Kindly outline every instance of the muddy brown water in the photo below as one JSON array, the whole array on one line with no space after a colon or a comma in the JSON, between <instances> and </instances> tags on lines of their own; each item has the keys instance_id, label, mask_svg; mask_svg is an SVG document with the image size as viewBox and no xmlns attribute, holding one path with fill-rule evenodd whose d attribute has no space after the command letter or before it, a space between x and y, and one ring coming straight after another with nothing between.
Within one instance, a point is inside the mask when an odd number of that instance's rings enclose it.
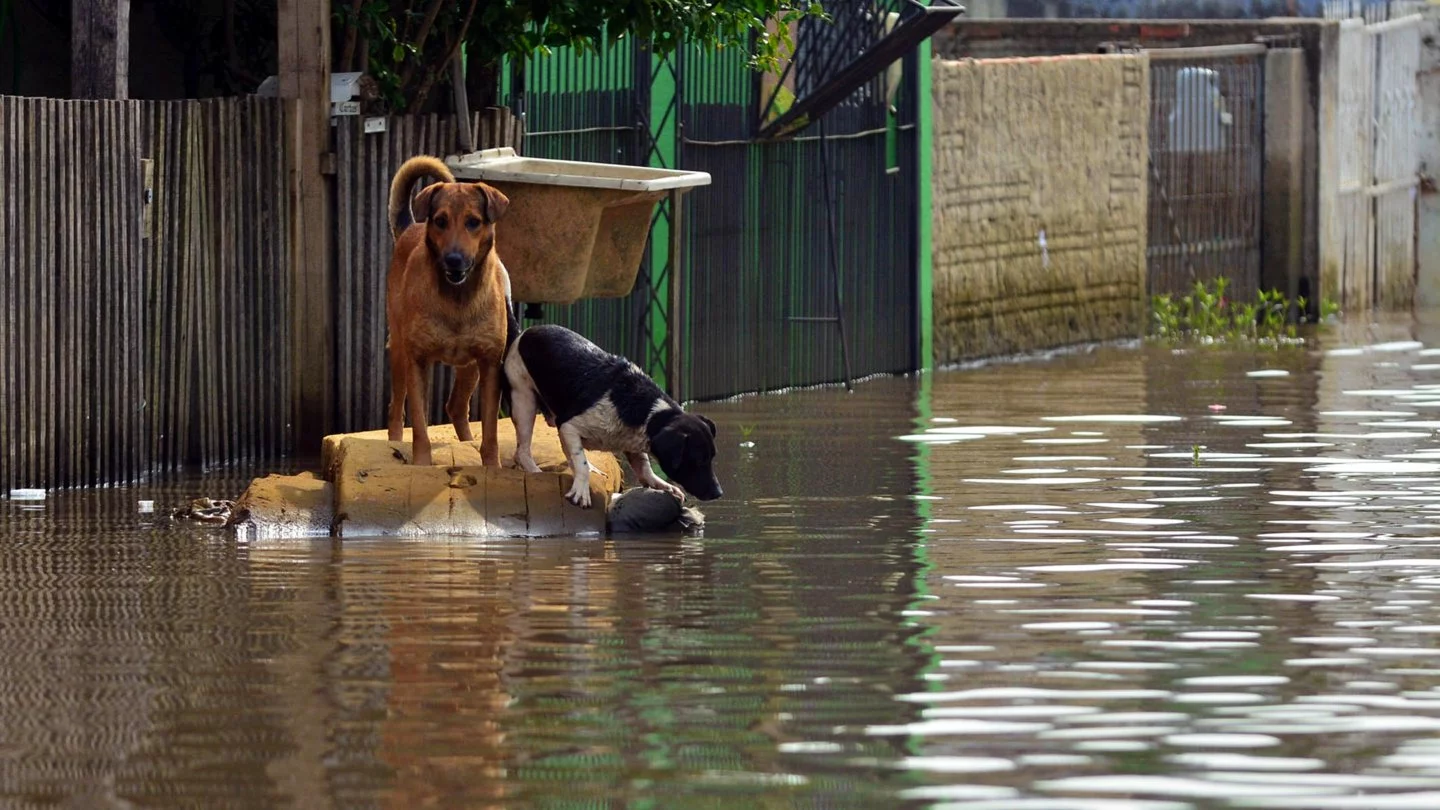
<instances>
[{"instance_id":1,"label":"muddy brown water","mask_svg":"<svg viewBox=\"0 0 1440 810\"><path fill-rule=\"evenodd\" d=\"M805 391L699 406L719 424L725 500L709 506L705 536L480 543L460 540L237 543L222 532L176 526L158 515L194 496L237 492L243 476L201 478L160 487L54 494L41 506L0 501L0 807L717 807L1212 808L1437 808L1440 794L1440 328L1404 321L1329 332L1301 350L1109 347L1034 361L863 383L855 392ZM157 515L138 514L137 500L156 499Z\"/></svg>"}]
</instances>

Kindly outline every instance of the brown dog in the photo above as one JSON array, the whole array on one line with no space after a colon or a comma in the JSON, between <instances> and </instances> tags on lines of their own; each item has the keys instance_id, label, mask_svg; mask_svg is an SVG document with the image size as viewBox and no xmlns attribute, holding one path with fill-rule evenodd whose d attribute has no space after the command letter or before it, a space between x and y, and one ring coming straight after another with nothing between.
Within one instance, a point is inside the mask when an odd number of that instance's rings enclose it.
<instances>
[{"instance_id":1,"label":"brown dog","mask_svg":"<svg viewBox=\"0 0 1440 810\"><path fill-rule=\"evenodd\" d=\"M412 464L433 464L427 429L427 397L433 363L443 362L458 369L446 410L461 441L473 441L469 420L471 395L481 381L482 464L499 466L497 424L500 401L501 367L510 326L508 274L495 252L495 226L510 202L500 191L482 183L457 183L448 168L435 157L417 156L405 161L392 180L389 199L389 223L396 242L387 280L387 317L392 388L388 423L389 441L401 441L407 396L413 432ZM427 175L443 181L426 187L411 202L409 198L414 182Z\"/></svg>"}]
</instances>

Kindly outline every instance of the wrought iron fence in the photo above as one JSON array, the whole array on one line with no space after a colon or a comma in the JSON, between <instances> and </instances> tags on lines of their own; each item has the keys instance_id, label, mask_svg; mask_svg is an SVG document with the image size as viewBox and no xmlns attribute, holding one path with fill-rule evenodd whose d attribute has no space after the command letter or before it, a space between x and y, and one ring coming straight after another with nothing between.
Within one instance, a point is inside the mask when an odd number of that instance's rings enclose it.
<instances>
[{"instance_id":1,"label":"wrought iron fence","mask_svg":"<svg viewBox=\"0 0 1440 810\"><path fill-rule=\"evenodd\" d=\"M1150 182L1147 259L1150 294L1185 294L1196 282L1228 277L1233 295L1248 298L1258 291L1261 250L1261 205L1263 157L1263 46L1239 46L1151 51Z\"/></svg>"}]
</instances>

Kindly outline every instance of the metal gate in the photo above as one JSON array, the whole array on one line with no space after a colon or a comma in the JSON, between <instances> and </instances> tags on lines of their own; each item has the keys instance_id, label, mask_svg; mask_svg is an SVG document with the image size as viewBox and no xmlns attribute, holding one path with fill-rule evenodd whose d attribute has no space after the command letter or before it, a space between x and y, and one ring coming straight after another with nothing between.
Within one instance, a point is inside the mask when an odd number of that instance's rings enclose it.
<instances>
[{"instance_id":1,"label":"metal gate","mask_svg":"<svg viewBox=\"0 0 1440 810\"><path fill-rule=\"evenodd\" d=\"M1180 295L1192 289L1195 283L1226 277L1234 297L1253 297L1258 288L1261 253L1261 213L1263 142L1263 77L1265 49L1261 44L1151 50L1150 178L1147 256L1149 293Z\"/></svg>"},{"instance_id":2,"label":"metal gate","mask_svg":"<svg viewBox=\"0 0 1440 810\"><path fill-rule=\"evenodd\" d=\"M1409 16L1367 24L1358 18L1342 21L1339 40L1338 109L1335 139L1337 146L1338 181L1335 190L1338 233L1326 265L1336 276L1325 285L1346 307L1405 306L1413 299L1415 280L1415 196L1418 179L1418 143L1416 129L1418 112L1419 16Z\"/></svg>"}]
</instances>

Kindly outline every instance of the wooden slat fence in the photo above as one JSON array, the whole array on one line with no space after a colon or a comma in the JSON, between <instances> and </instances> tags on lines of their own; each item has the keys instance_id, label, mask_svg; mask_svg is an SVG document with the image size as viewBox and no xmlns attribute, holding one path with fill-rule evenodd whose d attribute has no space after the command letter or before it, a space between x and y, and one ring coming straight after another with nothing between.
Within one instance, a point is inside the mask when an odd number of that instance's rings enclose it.
<instances>
[{"instance_id":1,"label":"wooden slat fence","mask_svg":"<svg viewBox=\"0 0 1440 810\"><path fill-rule=\"evenodd\" d=\"M59 481L88 484L134 478L148 468L149 458L144 446L146 358L144 351L144 268L139 217L119 215L117 211L138 211L142 187L140 119L135 104L0 97L0 177L6 182L0 214L0 338L0 477L4 487L45 486Z\"/></svg>"},{"instance_id":2,"label":"wooden slat fence","mask_svg":"<svg viewBox=\"0 0 1440 810\"><path fill-rule=\"evenodd\" d=\"M0 177L6 189L0 208L0 315L10 327L0 335L0 489L120 483L195 461L209 466L282 454L289 449L290 332L282 107L277 101L254 98L179 102L81 101L0 97ZM153 201L147 228L145 160L151 160Z\"/></svg>"},{"instance_id":3,"label":"wooden slat fence","mask_svg":"<svg viewBox=\"0 0 1440 810\"><path fill-rule=\"evenodd\" d=\"M7 189L0 202L0 314L9 328L0 332L0 489L120 483L198 463L206 468L290 455L294 356L284 108L281 101L254 97L209 100L102 102L0 97L0 179ZM388 118L384 133L366 134L361 118L341 118L336 125L336 361L341 429L380 427L388 394L384 314L384 277L392 244L384 218L389 180L404 158L423 152L442 155L458 151L454 120L438 116ZM506 111L490 110L475 114L472 128L478 146L520 145L520 123ZM436 391L448 390L449 374L437 374ZM437 422L444 397L435 397Z\"/></svg>"},{"instance_id":4,"label":"wooden slat fence","mask_svg":"<svg viewBox=\"0 0 1440 810\"><path fill-rule=\"evenodd\" d=\"M338 431L384 428L390 391L388 362L386 354L385 282L393 246L387 222L388 187L395 172L406 159L417 154L448 155L458 151L454 117L429 115L388 118L383 132L366 133L361 118L343 118L336 121L336 348ZM492 109L474 114L472 128L477 149L509 145L519 150L522 134L521 121L504 110ZM431 398L431 424L448 424L443 407L454 375L446 366L436 367Z\"/></svg>"},{"instance_id":5,"label":"wooden slat fence","mask_svg":"<svg viewBox=\"0 0 1440 810\"><path fill-rule=\"evenodd\" d=\"M154 161L154 208L147 252L148 348L153 359L149 376L150 452L155 466L166 470L197 462L208 467L288 453L292 374L289 258L286 251L288 222L282 108L274 99L249 98L146 103L144 110L144 153Z\"/></svg>"}]
</instances>

